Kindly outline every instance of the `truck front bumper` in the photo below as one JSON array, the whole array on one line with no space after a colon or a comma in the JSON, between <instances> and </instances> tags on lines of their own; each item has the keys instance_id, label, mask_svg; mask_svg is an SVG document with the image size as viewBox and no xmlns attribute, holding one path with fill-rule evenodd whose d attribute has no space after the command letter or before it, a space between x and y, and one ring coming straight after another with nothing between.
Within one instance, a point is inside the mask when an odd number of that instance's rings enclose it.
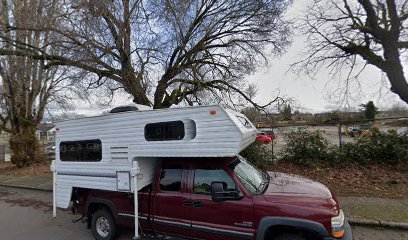
<instances>
[{"instance_id":1,"label":"truck front bumper","mask_svg":"<svg viewBox=\"0 0 408 240\"><path fill-rule=\"evenodd\" d=\"M343 237L341 238L332 238L334 237L325 238L325 240L353 240L353 236L352 233L351 228L347 220L346 220L344 225L344 229L345 233Z\"/></svg>"}]
</instances>

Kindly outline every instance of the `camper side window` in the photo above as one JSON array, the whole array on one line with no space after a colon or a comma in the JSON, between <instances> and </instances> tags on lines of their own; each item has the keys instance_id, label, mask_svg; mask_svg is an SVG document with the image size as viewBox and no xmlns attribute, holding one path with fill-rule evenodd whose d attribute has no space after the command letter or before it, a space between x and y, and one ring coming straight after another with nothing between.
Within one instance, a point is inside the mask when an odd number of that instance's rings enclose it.
<instances>
[{"instance_id":1,"label":"camper side window","mask_svg":"<svg viewBox=\"0 0 408 240\"><path fill-rule=\"evenodd\" d=\"M181 140L184 138L185 134L185 130L184 123L181 121L172 121L170 122L149 123L145 127L145 139L148 141L155 141L176 140Z\"/></svg>"},{"instance_id":2,"label":"camper side window","mask_svg":"<svg viewBox=\"0 0 408 240\"><path fill-rule=\"evenodd\" d=\"M102 157L102 145L100 140L84 140L82 141L73 141L61 142L59 150L60 156L61 161L66 161L87 162L94 162L101 161Z\"/></svg>"}]
</instances>

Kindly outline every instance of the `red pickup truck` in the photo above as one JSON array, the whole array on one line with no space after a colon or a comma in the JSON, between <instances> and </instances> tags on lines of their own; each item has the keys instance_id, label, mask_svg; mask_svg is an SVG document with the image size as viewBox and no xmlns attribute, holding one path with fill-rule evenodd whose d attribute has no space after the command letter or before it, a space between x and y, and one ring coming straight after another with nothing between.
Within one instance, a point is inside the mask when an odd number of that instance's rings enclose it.
<instances>
[{"instance_id":1,"label":"red pickup truck","mask_svg":"<svg viewBox=\"0 0 408 240\"><path fill-rule=\"evenodd\" d=\"M162 159L157 167L157 171L152 184L139 191L139 220L141 231L195 239L235 240L240 239L290 240L335 239L352 239L352 233L337 200L325 185L297 176L274 172L263 172L254 167L241 156L233 158L196 158ZM96 239L114 239L118 225L134 226L134 205L133 194L80 188L76 188L73 193L73 211L82 214Z\"/></svg>"}]
</instances>

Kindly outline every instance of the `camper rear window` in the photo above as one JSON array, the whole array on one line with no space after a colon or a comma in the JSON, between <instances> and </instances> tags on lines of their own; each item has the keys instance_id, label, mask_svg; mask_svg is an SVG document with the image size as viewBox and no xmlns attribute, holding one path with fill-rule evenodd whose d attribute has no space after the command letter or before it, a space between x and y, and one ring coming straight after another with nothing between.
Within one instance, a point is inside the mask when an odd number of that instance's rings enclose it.
<instances>
[{"instance_id":1,"label":"camper rear window","mask_svg":"<svg viewBox=\"0 0 408 240\"><path fill-rule=\"evenodd\" d=\"M148 141L155 141L176 140L181 140L183 139L185 135L185 131L184 124L182 121L170 121L172 122L167 122L151 123L146 125L144 131L145 135L145 139Z\"/></svg>"},{"instance_id":2,"label":"camper rear window","mask_svg":"<svg viewBox=\"0 0 408 240\"><path fill-rule=\"evenodd\" d=\"M102 144L100 140L85 140L81 141L73 141L61 142L59 151L60 153L60 157L61 161L66 161L89 162L94 162L101 161L102 157Z\"/></svg>"}]
</instances>

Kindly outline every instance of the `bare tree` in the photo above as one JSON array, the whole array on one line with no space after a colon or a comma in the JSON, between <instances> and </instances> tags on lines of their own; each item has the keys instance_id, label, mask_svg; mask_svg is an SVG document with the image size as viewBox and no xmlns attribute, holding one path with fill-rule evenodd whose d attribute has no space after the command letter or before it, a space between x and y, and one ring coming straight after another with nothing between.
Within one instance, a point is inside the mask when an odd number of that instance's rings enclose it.
<instances>
[{"instance_id":1,"label":"bare tree","mask_svg":"<svg viewBox=\"0 0 408 240\"><path fill-rule=\"evenodd\" d=\"M165 108L184 102L191 105L200 102L201 96L211 94L222 99L234 99L234 94L238 94L248 101L259 107L242 89L246 88L242 77L251 71L264 60L268 48L275 52L280 52L288 42L288 23L282 19L282 14L291 1L287 0L189 0L185 1L167 0L119 0L115 1L101 0L66 0L58 27L44 25L42 29L48 29L60 35L61 54L46 52L30 53L31 46L22 47L12 52L0 51L4 55L11 54L29 56L34 59L47 59L47 67L63 65L76 67L93 73L96 77L90 79L89 85L97 87L108 84L112 91L122 88L134 97L134 103L150 105L156 108ZM9 29L17 29L10 25Z\"/></svg>"},{"instance_id":2,"label":"bare tree","mask_svg":"<svg viewBox=\"0 0 408 240\"><path fill-rule=\"evenodd\" d=\"M167 29L167 36L176 36L168 39L163 58L164 74L162 74L156 88L154 99L155 107L168 107L183 100L193 101L196 96L194 93L205 90L221 93L237 92L246 100L252 102L251 97L244 93L244 87L240 86L241 75L252 71L259 62L257 58L264 57L264 48L266 44L271 44L274 50L279 51L285 46L288 31L287 26L281 19L281 14L287 3L283 1L231 1L227 0L219 1L214 0L202 1L188 1L182 5L177 1L163 0L159 2L158 10L163 20L163 29Z\"/></svg>"},{"instance_id":3,"label":"bare tree","mask_svg":"<svg viewBox=\"0 0 408 240\"><path fill-rule=\"evenodd\" d=\"M343 93L348 94L350 81L357 78L364 69L366 64L374 66L386 74L391 86L390 90L396 94L408 104L408 84L404 74L403 63L408 47L408 32L407 28L408 8L408 0L360 0L356 1L344 0L314 0L311 4L301 27L308 36L308 46L306 58L295 64L304 72L313 74L326 67L330 68L334 74L341 74L346 67L349 71L345 80L346 89ZM359 60L366 63L362 66L357 64Z\"/></svg>"},{"instance_id":4,"label":"bare tree","mask_svg":"<svg viewBox=\"0 0 408 240\"><path fill-rule=\"evenodd\" d=\"M47 61L41 58L33 59L29 57L9 55L11 56L0 56L0 130L10 133L11 162L20 167L27 165L42 158L38 141L35 136L36 127L42 120L46 106L49 101L65 101L58 97L58 92L67 86L68 70L61 67L46 67ZM19 51L20 47L29 46L31 54L39 54L45 49L53 54L54 50L50 44L53 36L49 31L38 31L26 30L40 26L51 19L52 15L58 8L57 2L52 0L12 1L3 0L0 9L0 36L2 40L0 43L1 51L12 52ZM10 31L9 25L21 29L17 31Z\"/></svg>"}]
</instances>

